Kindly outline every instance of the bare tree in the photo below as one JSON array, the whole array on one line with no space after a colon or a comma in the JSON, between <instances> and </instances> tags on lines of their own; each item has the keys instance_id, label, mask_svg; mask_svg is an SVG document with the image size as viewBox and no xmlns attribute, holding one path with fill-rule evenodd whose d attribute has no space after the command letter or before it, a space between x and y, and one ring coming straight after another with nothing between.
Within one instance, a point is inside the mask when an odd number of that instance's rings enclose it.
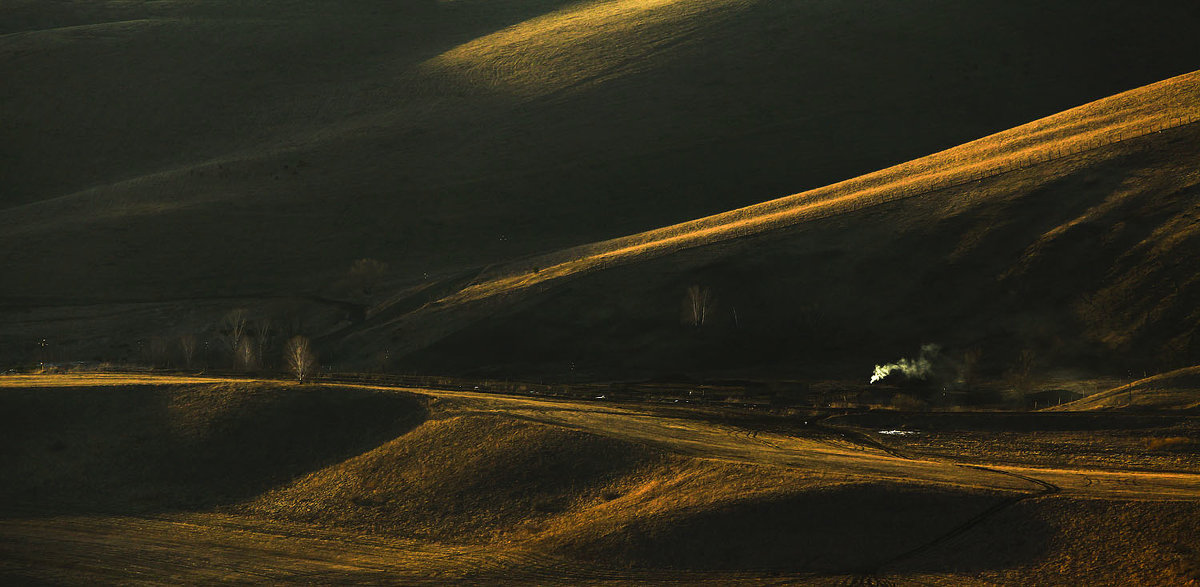
<instances>
[{"instance_id":1,"label":"bare tree","mask_svg":"<svg viewBox=\"0 0 1200 587\"><path fill-rule=\"evenodd\" d=\"M699 328L705 324L712 312L714 304L714 298L710 288L692 284L687 290L683 303L682 323L688 325Z\"/></svg>"},{"instance_id":2,"label":"bare tree","mask_svg":"<svg viewBox=\"0 0 1200 587\"><path fill-rule=\"evenodd\" d=\"M238 354L244 340L247 326L247 310L240 308L232 311L227 314L222 321L219 333L231 355L236 362L238 358Z\"/></svg>"},{"instance_id":3,"label":"bare tree","mask_svg":"<svg viewBox=\"0 0 1200 587\"><path fill-rule=\"evenodd\" d=\"M273 325L271 319L265 317L255 323L254 333L257 352L257 357L262 361L265 366L267 356L266 351L269 343Z\"/></svg>"},{"instance_id":4,"label":"bare tree","mask_svg":"<svg viewBox=\"0 0 1200 587\"><path fill-rule=\"evenodd\" d=\"M235 355L235 365L240 369L249 371L255 369L257 365L257 357L255 353L255 346L248 338L244 338L237 348Z\"/></svg>"},{"instance_id":5,"label":"bare tree","mask_svg":"<svg viewBox=\"0 0 1200 587\"><path fill-rule=\"evenodd\" d=\"M191 369L192 367L197 348L197 339L195 335L191 334L185 334L180 336L179 343L185 369Z\"/></svg>"},{"instance_id":6,"label":"bare tree","mask_svg":"<svg viewBox=\"0 0 1200 587\"><path fill-rule=\"evenodd\" d=\"M293 336L288 342L285 348L285 361L290 372L297 376L299 382L304 383L316 369L316 357L311 350L310 341L304 336Z\"/></svg>"}]
</instances>

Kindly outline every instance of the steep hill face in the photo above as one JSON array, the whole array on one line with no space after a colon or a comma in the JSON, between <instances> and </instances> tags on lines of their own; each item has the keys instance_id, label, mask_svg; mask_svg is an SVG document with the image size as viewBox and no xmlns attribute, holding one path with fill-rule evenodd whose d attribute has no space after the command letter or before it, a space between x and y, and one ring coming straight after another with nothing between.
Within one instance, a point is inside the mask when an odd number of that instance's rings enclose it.
<instances>
[{"instance_id":1,"label":"steep hill face","mask_svg":"<svg viewBox=\"0 0 1200 587\"><path fill-rule=\"evenodd\" d=\"M1053 370L1115 374L1170 369L1200 361L1196 313L1200 289L1191 261L1200 253L1200 124L1200 74L1192 73L1119 95L921 159L836 185L686 223L499 267L473 284L415 311L390 315L385 308L345 339L347 357L364 348L414 351L401 363L422 369L507 373L556 373L562 376L649 376L667 374L868 378L874 365L917 354L924 344L940 345L946 384L974 375L1023 377ZM705 317L699 325L691 290L699 293Z\"/></svg>"},{"instance_id":2,"label":"steep hill face","mask_svg":"<svg viewBox=\"0 0 1200 587\"><path fill-rule=\"evenodd\" d=\"M757 0L505 0L319 2L283 0L130 3L17 1L0 8L0 111L0 204L1 298L10 303L142 301L214 296L291 295L320 291L359 257L388 261L396 286L529 254L666 225L858 175L1113 93L1196 68L1200 44L1193 33L1200 14L1194 2L1159 3L1153 11L1125 3L1059 2L1030 19L1025 9L1007 2L773 2Z\"/></svg>"}]
</instances>

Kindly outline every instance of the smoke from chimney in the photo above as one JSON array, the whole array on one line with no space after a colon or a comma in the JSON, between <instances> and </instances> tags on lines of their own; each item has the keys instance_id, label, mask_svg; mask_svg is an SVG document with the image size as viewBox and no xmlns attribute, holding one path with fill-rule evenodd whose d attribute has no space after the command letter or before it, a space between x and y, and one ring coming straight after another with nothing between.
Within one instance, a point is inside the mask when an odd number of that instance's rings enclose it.
<instances>
[{"instance_id":1,"label":"smoke from chimney","mask_svg":"<svg viewBox=\"0 0 1200 587\"><path fill-rule=\"evenodd\" d=\"M896 362L882 365L876 365L869 383L873 384L882 380L895 372L899 372L909 379L927 379L933 372L933 362L941 351L940 345L934 344L923 344L919 356L915 359L902 358Z\"/></svg>"}]
</instances>

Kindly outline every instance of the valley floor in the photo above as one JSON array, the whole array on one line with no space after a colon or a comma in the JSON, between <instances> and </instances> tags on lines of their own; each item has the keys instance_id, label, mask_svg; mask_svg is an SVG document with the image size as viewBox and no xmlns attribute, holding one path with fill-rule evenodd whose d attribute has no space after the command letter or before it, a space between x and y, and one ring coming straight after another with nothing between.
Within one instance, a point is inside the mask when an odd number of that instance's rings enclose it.
<instances>
[{"instance_id":1,"label":"valley floor","mask_svg":"<svg viewBox=\"0 0 1200 587\"><path fill-rule=\"evenodd\" d=\"M386 430L335 456L282 471L279 479L212 504L201 498L169 498L179 474L135 473L96 482L97 474L45 466L36 446L53 443L60 456L88 437L94 459L104 458L109 431L74 437L30 427L32 440L0 459L10 480L0 485L0 580L51 584L105 582L156 584L232 582L375 583L526 583L1003 584L1186 584L1200 580L1200 474L1187 468L1195 449L1165 461L1138 457L1149 451L1115 441L1103 459L1071 462L1055 457L1047 441L1072 451L1086 434L963 431L958 445L953 432L889 437L850 418L754 424L755 420L722 417L718 410L684 410L461 392L332 385L318 392L368 400L399 395L422 402L427 418ZM241 430L228 423L230 398L245 394L276 402L286 394L314 388L275 383L171 376L0 376L0 403L8 413L45 418L44 398L74 388L95 395L136 388L165 394L173 419L186 409L194 420L161 438L207 438L208 431ZM106 501L73 496L91 490L120 494L122 482L139 488ZM1165 430L1195 432L1194 422L1174 416ZM31 497L59 489L57 501ZM289 403L280 413L301 413ZM1122 450L1131 466L1120 468Z\"/></svg>"}]
</instances>

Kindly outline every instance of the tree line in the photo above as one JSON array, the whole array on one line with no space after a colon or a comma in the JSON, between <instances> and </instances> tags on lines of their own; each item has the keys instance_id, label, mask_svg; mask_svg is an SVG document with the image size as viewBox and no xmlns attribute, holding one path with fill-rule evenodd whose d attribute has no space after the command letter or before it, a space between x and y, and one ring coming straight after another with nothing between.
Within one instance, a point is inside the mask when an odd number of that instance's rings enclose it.
<instances>
[{"instance_id":1,"label":"tree line","mask_svg":"<svg viewBox=\"0 0 1200 587\"><path fill-rule=\"evenodd\" d=\"M239 308L229 312L211 329L203 335L185 333L173 338L158 336L136 342L141 358L153 366L192 369L227 368L242 372L281 369L293 374L301 382L311 379L317 368L317 357L308 338L295 332L296 328L285 328L284 324L267 316L252 317L247 309Z\"/></svg>"}]
</instances>

